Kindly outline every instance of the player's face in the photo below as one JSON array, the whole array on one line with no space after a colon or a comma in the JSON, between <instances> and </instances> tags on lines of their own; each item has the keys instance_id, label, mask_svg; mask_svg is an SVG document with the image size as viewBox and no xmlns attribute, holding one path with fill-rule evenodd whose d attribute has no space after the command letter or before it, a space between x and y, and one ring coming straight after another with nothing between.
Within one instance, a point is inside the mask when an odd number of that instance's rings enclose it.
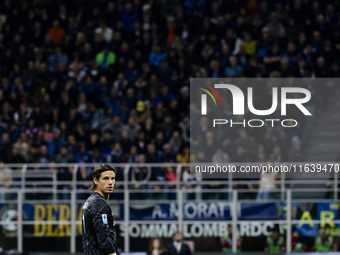
<instances>
[{"instance_id":1,"label":"player's face","mask_svg":"<svg viewBox=\"0 0 340 255\"><path fill-rule=\"evenodd\" d=\"M99 193L104 194L109 194L113 192L115 183L115 173L112 171L104 171L106 172L102 172L99 178L99 180L95 180L96 185L97 183L97 187L96 189Z\"/></svg>"}]
</instances>

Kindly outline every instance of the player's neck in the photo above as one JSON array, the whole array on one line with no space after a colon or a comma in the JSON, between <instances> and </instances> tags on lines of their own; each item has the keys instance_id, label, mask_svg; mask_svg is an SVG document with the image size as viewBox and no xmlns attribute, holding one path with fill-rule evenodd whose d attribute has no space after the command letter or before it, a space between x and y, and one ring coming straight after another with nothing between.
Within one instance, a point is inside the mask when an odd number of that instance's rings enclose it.
<instances>
[{"instance_id":1,"label":"player's neck","mask_svg":"<svg viewBox=\"0 0 340 255\"><path fill-rule=\"evenodd\" d=\"M100 190L95 190L95 192L102 196L107 202L109 199L109 194L101 192Z\"/></svg>"}]
</instances>

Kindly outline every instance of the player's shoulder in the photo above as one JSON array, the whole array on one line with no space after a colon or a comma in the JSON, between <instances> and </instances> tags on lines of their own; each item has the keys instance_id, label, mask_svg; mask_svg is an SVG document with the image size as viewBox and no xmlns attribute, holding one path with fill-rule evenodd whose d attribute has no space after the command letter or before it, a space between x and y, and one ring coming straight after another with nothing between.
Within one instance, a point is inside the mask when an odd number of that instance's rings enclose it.
<instances>
[{"instance_id":1,"label":"player's shoulder","mask_svg":"<svg viewBox=\"0 0 340 255\"><path fill-rule=\"evenodd\" d=\"M83 206L83 210L84 209L98 208L98 206L106 204L106 203L105 199L98 194L99 193L94 192L86 201Z\"/></svg>"},{"instance_id":2,"label":"player's shoulder","mask_svg":"<svg viewBox=\"0 0 340 255\"><path fill-rule=\"evenodd\" d=\"M92 196L89 196L86 200L86 201L83 206L83 209L89 209L94 206L98 206L98 204L102 203L101 198L100 200L100 195L97 193L95 192L90 195Z\"/></svg>"}]
</instances>

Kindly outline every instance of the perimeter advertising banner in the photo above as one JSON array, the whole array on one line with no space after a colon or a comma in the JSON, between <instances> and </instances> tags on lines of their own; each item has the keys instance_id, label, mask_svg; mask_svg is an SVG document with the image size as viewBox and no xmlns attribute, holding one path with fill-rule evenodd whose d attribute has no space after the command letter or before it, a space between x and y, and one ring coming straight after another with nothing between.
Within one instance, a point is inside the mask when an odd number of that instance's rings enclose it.
<instances>
[{"instance_id":1,"label":"perimeter advertising banner","mask_svg":"<svg viewBox=\"0 0 340 255\"><path fill-rule=\"evenodd\" d=\"M229 203L219 202L210 203L206 202L191 202L183 204L183 220L187 222L193 222L184 227L185 232L188 237L207 236L211 236L218 237L227 232L227 228L231 220L231 207ZM156 204L152 206L138 206L130 207L130 221L140 221L140 224L130 223L128 230L131 237L150 237L158 235L166 237L170 237L175 230L177 232L178 206L175 202L168 204ZM64 224L44 224L34 222L36 221L71 221L71 211L70 204L23 204L23 221L32 221L30 236L38 237L57 237L70 236L70 225L66 223ZM273 203L240 203L237 210L238 214L238 219L243 221L238 227L240 236L253 236L268 235L274 225L270 220L285 220L286 216L286 205L284 201L279 204ZM329 234L334 235L339 235L340 231L340 226L332 222L339 219L339 212L340 204L326 203L315 203L307 210L302 206L295 204L292 205L292 218L302 221L294 226L301 236L317 236L318 225L313 223L312 220L321 220L321 227L326 227ZM7 236L16 236L18 214L16 205L0 204L0 216L2 231L1 233ZM76 220L81 222L82 204L77 204L76 211ZM118 220L124 221L124 205L120 203ZM122 236L127 232L123 224L119 224ZM81 234L81 226L78 224L76 230L78 235ZM143 224L143 221L154 221L154 224ZM173 224L165 224L161 221L173 221ZM266 220L266 223L257 223L256 220ZM200 221L211 221L211 223L200 223Z\"/></svg>"},{"instance_id":2,"label":"perimeter advertising banner","mask_svg":"<svg viewBox=\"0 0 340 255\"><path fill-rule=\"evenodd\" d=\"M300 209L297 212L298 219L306 221L305 222L301 222L295 226L297 231L299 232L300 236L317 236L319 227L319 225L312 222L313 219L317 220L321 220L320 227L326 228L326 232L330 235L339 236L340 234L340 225L333 222L335 220L339 220L339 208L340 204L332 203L318 203L312 207L308 210L304 211Z\"/></svg>"},{"instance_id":3,"label":"perimeter advertising banner","mask_svg":"<svg viewBox=\"0 0 340 255\"><path fill-rule=\"evenodd\" d=\"M70 236L70 224L52 224L48 223L44 224L40 223L36 223L35 221L71 221L71 209L70 204L23 204L23 221L31 221L33 225L24 225L25 233L30 236L37 237L59 237ZM0 221L4 223L1 224L2 229L1 233L7 236L15 236L18 228L17 222L18 218L18 211L16 205L6 204L0 204ZM82 214L82 204L77 204L76 209L76 220L81 222ZM76 229L77 234L81 234L81 227L79 224Z\"/></svg>"},{"instance_id":4,"label":"perimeter advertising banner","mask_svg":"<svg viewBox=\"0 0 340 255\"><path fill-rule=\"evenodd\" d=\"M215 221L230 221L232 220L230 211L231 207L228 203L220 202L209 203L205 202L189 202L183 204L183 220L188 221L208 220ZM157 204L153 206L130 207L130 220L138 221L149 220L161 220L172 221L170 220L178 221L178 207L177 203L171 203L169 204ZM273 220L277 219L277 207L275 203L240 203L238 220ZM123 220L124 212L124 205L121 205L120 210L121 219Z\"/></svg>"}]
</instances>

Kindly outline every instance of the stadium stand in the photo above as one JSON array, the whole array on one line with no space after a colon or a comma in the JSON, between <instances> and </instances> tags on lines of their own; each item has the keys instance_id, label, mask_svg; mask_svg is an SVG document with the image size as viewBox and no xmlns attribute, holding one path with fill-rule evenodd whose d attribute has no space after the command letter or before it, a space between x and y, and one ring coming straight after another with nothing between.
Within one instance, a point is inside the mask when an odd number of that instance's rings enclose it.
<instances>
[{"instance_id":1,"label":"stadium stand","mask_svg":"<svg viewBox=\"0 0 340 255\"><path fill-rule=\"evenodd\" d=\"M126 1L74 1L6 1L1 2L0 44L1 106L1 156L3 161L9 163L40 162L81 162L92 163L104 161L115 162L126 162L130 157L131 146L137 146L137 154L145 154L148 161L151 157L146 149L149 144L155 144L158 157L152 160L158 162L176 162L188 145L188 126L177 124L187 122L189 99L188 91L189 77L264 77L276 75L280 77L339 77L338 59L340 46L338 4L332 1L257 1L194 1L190 0L170 2L164 1ZM299 150L302 134L293 137L282 130L277 130L272 134L264 134L267 142L254 141L252 134L241 133L232 138L227 150L230 161L253 161L263 157L282 161L301 159L300 152L291 153L291 149ZM332 93L331 89L313 88L312 93L319 94L317 102L312 102L315 107ZM172 148L166 157L163 147L169 143ZM63 157L62 149L66 147L71 156ZM118 159L114 146L123 148ZM174 144L173 139L177 136L180 131L180 141ZM245 148L252 148L260 153L251 153ZM207 158L208 162L216 151L211 151ZM82 146L83 156L77 154ZM11 151L5 150L9 147L14 147Z\"/></svg>"},{"instance_id":2,"label":"stadium stand","mask_svg":"<svg viewBox=\"0 0 340 255\"><path fill-rule=\"evenodd\" d=\"M340 5L338 1L329 0L323 1L301 0L288 1L244 0L221 1L197 0L135 0L131 1L119 0L76 1L56 0L2 0L0 4L0 162L6 163L168 163L211 162L218 159L230 162L257 162L261 161L280 162L304 160L303 149L310 125L306 119L303 123L303 128L292 134L282 129L262 130L260 134L250 131L233 133L223 143L222 148L215 147L214 135L207 132L203 135L210 149L202 151L194 159L189 151L191 139L200 139L189 132L190 78L255 77L339 77L340 41ZM313 99L308 107L318 114L326 102L333 97L336 90L335 86L309 87ZM174 169L170 167L156 167L152 169L151 181L174 181ZM60 183L72 180L72 169L59 167L56 178ZM88 181L90 174L87 169L79 167L77 181ZM30 184L36 180L47 182L35 188L47 186L52 178L43 176L27 180ZM143 178L143 169L134 168L130 170L134 178ZM10 176L10 169L6 169L6 174L2 174L2 182L13 181ZM182 178L189 181L197 180L184 169ZM158 194L135 194L137 198L155 198ZM252 185L246 183L232 188L253 189ZM58 184L58 190L70 190L70 185ZM31 199L45 199L42 193L34 195ZM165 189L174 190L175 186L165 185ZM123 181L122 170L116 179ZM59 194L61 199L70 199L65 194ZM144 185L150 190L158 185ZM193 192L188 196L194 199L197 194ZM87 186L79 184L79 188L86 190ZM43 171L37 168L28 170L38 172ZM188 183L187 187L194 188L195 184ZM253 193L245 198L256 198ZM85 199L80 193L78 199ZM201 121L202 131L205 123Z\"/></svg>"}]
</instances>

